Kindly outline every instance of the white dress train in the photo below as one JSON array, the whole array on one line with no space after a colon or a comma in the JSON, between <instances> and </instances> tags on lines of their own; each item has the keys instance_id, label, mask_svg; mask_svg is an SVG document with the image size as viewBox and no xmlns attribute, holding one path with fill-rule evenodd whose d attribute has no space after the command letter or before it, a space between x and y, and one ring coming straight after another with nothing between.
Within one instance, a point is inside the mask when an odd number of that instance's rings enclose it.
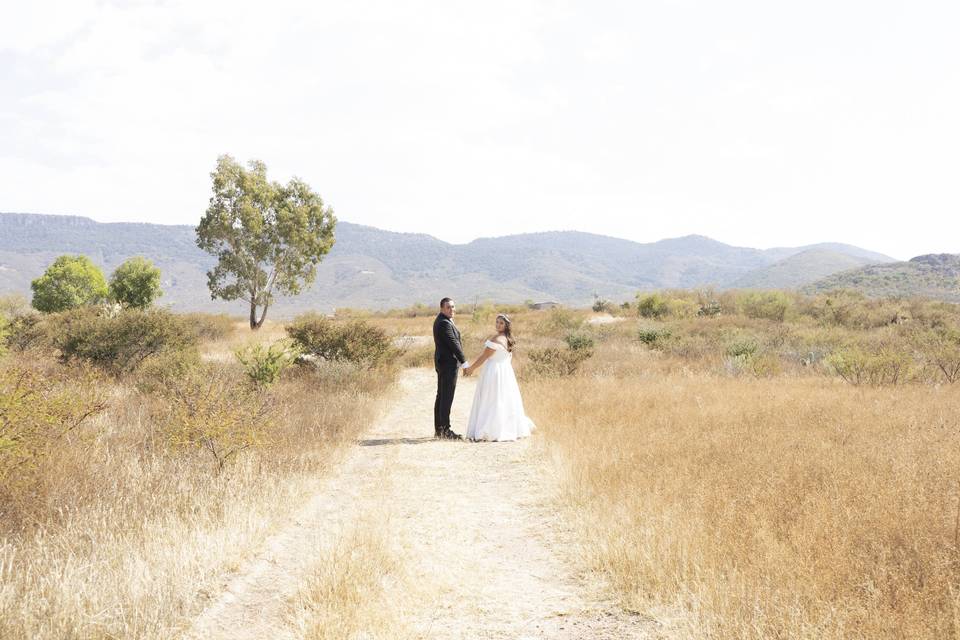
<instances>
[{"instance_id":1,"label":"white dress train","mask_svg":"<svg viewBox=\"0 0 960 640\"><path fill-rule=\"evenodd\" d=\"M510 441L529 436L535 426L525 413L519 388L512 365L512 353L499 343L487 340L484 345L496 352L485 361L476 386L474 398L466 433L466 437L471 440Z\"/></svg>"}]
</instances>

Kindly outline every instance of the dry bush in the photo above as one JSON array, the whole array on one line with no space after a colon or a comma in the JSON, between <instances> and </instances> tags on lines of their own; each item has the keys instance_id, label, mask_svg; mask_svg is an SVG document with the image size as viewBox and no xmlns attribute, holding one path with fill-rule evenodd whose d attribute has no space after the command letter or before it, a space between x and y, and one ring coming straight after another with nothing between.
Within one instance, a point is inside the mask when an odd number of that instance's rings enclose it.
<instances>
[{"instance_id":1,"label":"dry bush","mask_svg":"<svg viewBox=\"0 0 960 640\"><path fill-rule=\"evenodd\" d=\"M158 309L127 309L114 314L92 307L65 312L47 320L52 327L52 343L59 350L61 360L65 362L75 361L86 362L116 375L120 375L132 372L147 359L165 351L182 351L196 348L196 336L182 319L166 311Z\"/></svg>"},{"instance_id":2,"label":"dry bush","mask_svg":"<svg viewBox=\"0 0 960 640\"><path fill-rule=\"evenodd\" d=\"M178 314L193 331L199 341L217 341L226 339L232 335L237 325L238 321L226 314L217 314L197 312Z\"/></svg>"},{"instance_id":3,"label":"dry bush","mask_svg":"<svg viewBox=\"0 0 960 640\"><path fill-rule=\"evenodd\" d=\"M628 374L624 368L609 376L587 375L525 382L524 399L530 415L544 430L568 511L583 537L580 552L586 565L605 574L624 606L633 611L668 611L684 638L943 638L957 635L960 543L957 470L960 466L960 398L947 387L901 386L896 391L840 385L824 377L785 379L721 378L688 372ZM611 356L599 350L595 361ZM648 370L664 361L652 360Z\"/></svg>"},{"instance_id":4,"label":"dry bush","mask_svg":"<svg viewBox=\"0 0 960 640\"><path fill-rule=\"evenodd\" d=\"M78 442L69 442L67 437L105 409L106 401L101 390L102 380L88 370L47 370L34 366L11 363L0 364L0 514L8 526L14 526L28 516L43 490L43 471L45 463L56 447L81 446Z\"/></svg>"},{"instance_id":5,"label":"dry bush","mask_svg":"<svg viewBox=\"0 0 960 640\"><path fill-rule=\"evenodd\" d=\"M327 361L348 362L372 368L390 365L402 354L386 331L361 320L354 320L341 323L335 322L316 314L305 314L286 327L287 333L301 352Z\"/></svg>"},{"instance_id":6,"label":"dry bush","mask_svg":"<svg viewBox=\"0 0 960 640\"><path fill-rule=\"evenodd\" d=\"M97 388L110 402L106 410L49 449L36 471L44 491L31 497L30 527L14 527L9 518L0 517L0 637L9 639L112 638L166 639L179 636L222 585L223 574L247 560L279 522L319 488L325 469L334 462L339 448L356 437L375 415L392 381L390 369L373 376L359 367L332 363L286 376L271 388L273 419L261 445L245 450L219 473L211 473L212 456L201 448L168 446L167 399L157 395L177 374L163 371L162 354L149 358L137 372L136 382L151 374L150 393L138 391L131 379L106 378ZM238 365L217 365L239 385L249 388Z\"/></svg>"},{"instance_id":7,"label":"dry bush","mask_svg":"<svg viewBox=\"0 0 960 640\"><path fill-rule=\"evenodd\" d=\"M228 462L242 452L263 443L268 439L272 424L273 405L272 398L247 380L226 368L205 364L189 370L181 377L170 379L160 393L165 402L160 410L159 422L170 443L177 447L196 447L209 454L217 472L222 472Z\"/></svg>"}]
</instances>

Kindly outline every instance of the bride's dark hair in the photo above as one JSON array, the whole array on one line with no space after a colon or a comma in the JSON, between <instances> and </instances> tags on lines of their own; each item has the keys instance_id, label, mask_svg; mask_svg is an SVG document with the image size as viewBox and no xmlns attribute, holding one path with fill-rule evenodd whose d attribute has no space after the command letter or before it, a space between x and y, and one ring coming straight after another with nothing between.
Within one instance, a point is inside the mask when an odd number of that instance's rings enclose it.
<instances>
[{"instance_id":1,"label":"bride's dark hair","mask_svg":"<svg viewBox=\"0 0 960 640\"><path fill-rule=\"evenodd\" d=\"M512 352L515 344L515 340L512 336L511 327L511 321L507 315L501 313L497 315L497 319L501 319L504 321L505 327L503 334L507 340L507 345L508 351Z\"/></svg>"}]
</instances>

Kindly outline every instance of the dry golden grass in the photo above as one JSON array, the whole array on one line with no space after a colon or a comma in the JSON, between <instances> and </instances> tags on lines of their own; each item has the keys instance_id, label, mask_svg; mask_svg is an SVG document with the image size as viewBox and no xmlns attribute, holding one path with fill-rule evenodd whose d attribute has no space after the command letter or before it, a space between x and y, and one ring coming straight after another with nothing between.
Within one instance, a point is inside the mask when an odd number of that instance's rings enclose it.
<instances>
[{"instance_id":1,"label":"dry golden grass","mask_svg":"<svg viewBox=\"0 0 960 640\"><path fill-rule=\"evenodd\" d=\"M569 378L528 380L523 387L527 410L546 434L567 509L583 536L582 557L586 565L603 573L626 608L639 611L670 610L686 638L941 638L958 636L960 577L960 492L960 396L956 388L910 385L893 388L856 388L828 377L738 377L688 368L683 362L617 346L602 347L584 372Z\"/></svg>"},{"instance_id":2,"label":"dry golden grass","mask_svg":"<svg viewBox=\"0 0 960 640\"><path fill-rule=\"evenodd\" d=\"M132 379L108 382L109 409L70 434L43 460L27 526L0 529L0 638L171 638L184 629L216 592L220 573L237 567L255 551L276 523L316 490L321 475L342 443L354 438L372 419L392 378L384 373L373 376L348 366L330 365L313 374L293 371L270 392L275 394L273 425L263 444L238 456L221 474L204 451L170 447L158 419L159 398L135 390ZM205 353L230 352L228 339ZM250 334L237 332L232 341L244 343ZM257 335L257 339L270 339L268 330ZM225 361L221 367L238 366Z\"/></svg>"}]
</instances>

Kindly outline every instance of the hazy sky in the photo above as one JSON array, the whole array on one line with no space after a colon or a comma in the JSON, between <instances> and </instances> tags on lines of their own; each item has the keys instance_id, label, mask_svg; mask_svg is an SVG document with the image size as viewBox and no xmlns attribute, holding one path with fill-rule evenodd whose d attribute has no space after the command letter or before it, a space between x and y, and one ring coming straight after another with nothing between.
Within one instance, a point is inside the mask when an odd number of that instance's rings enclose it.
<instances>
[{"instance_id":1,"label":"hazy sky","mask_svg":"<svg viewBox=\"0 0 960 640\"><path fill-rule=\"evenodd\" d=\"M0 0L0 211L79 214L103 221L198 222L210 194L209 174L219 153L264 160L276 180L296 175L308 181L344 220L395 230L425 232L450 241L538 230L575 229L646 241L698 232L737 245L765 247L840 240L905 258L924 252L960 252L960 2L776 1L408 2L128 2Z\"/></svg>"}]
</instances>

